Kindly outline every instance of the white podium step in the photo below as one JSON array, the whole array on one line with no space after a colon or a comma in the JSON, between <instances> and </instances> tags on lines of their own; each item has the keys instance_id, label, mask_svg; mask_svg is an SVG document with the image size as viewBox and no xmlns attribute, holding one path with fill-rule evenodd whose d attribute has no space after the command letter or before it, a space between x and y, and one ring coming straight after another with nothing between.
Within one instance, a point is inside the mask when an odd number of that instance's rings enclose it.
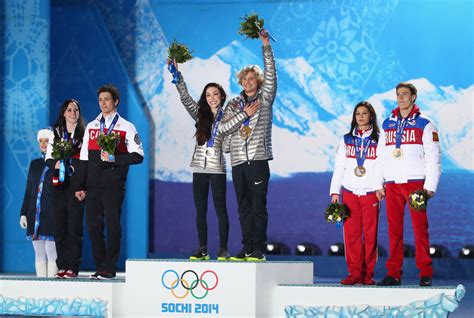
<instances>
[{"instance_id":1,"label":"white podium step","mask_svg":"<svg viewBox=\"0 0 474 318\"><path fill-rule=\"evenodd\" d=\"M126 316L135 317L143 316L158 317L195 317L199 316L212 317L274 317L274 303L276 288L279 284L311 284L313 280L313 262L222 262L214 261L194 262L179 260L130 260L126 262L127 276L126 306L120 309ZM279 313L284 316L284 310Z\"/></svg>"},{"instance_id":2,"label":"white podium step","mask_svg":"<svg viewBox=\"0 0 474 318\"><path fill-rule=\"evenodd\" d=\"M275 302L275 309L277 313L286 312L286 317L290 318L321 317L441 317L447 317L449 312L453 312L458 306L458 302L463 298L465 291L463 285L440 287L400 286L392 287L362 286L345 286L337 284L317 285L290 285L278 285Z\"/></svg>"},{"instance_id":3,"label":"white podium step","mask_svg":"<svg viewBox=\"0 0 474 318\"><path fill-rule=\"evenodd\" d=\"M110 316L113 311L113 305L114 295L123 290L125 284L125 280L98 281L94 281L84 278L63 280L51 278L11 277L6 278L2 277L0 280L0 315L37 315L46 316L50 315L61 316L90 316L101 317Z\"/></svg>"}]
</instances>

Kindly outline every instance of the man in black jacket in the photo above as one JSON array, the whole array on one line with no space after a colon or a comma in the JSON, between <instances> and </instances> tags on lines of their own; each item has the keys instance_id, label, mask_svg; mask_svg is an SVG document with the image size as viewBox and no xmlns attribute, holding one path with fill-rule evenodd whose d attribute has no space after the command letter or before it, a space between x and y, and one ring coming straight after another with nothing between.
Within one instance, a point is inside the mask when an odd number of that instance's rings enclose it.
<instances>
[{"instance_id":1,"label":"man in black jacket","mask_svg":"<svg viewBox=\"0 0 474 318\"><path fill-rule=\"evenodd\" d=\"M85 199L87 189L86 212L86 220L92 244L94 260L96 267L96 272L89 278L94 279L110 279L116 276L116 265L119 257L121 241L121 230L120 217L129 165L142 163L144 155L143 147L135 126L120 116L116 111L120 100L119 90L113 85L109 84L98 88L98 100L101 112L94 120L87 125L84 136L80 159L88 168L80 170L88 172L81 177L77 186L76 196L80 201ZM109 153L100 147L98 141L99 135L109 135L113 133L119 135L120 139L114 153ZM104 218L107 228L107 245L104 238Z\"/></svg>"}]
</instances>

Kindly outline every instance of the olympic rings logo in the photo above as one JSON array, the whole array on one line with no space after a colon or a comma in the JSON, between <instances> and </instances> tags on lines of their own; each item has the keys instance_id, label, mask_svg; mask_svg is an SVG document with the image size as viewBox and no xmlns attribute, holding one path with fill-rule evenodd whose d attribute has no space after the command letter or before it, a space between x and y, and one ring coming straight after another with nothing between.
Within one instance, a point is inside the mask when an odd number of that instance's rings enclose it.
<instances>
[{"instance_id":1,"label":"olympic rings logo","mask_svg":"<svg viewBox=\"0 0 474 318\"><path fill-rule=\"evenodd\" d=\"M162 284L166 289L170 290L173 296L178 299L184 299L190 294L196 299L200 300L206 297L210 291L215 289L218 285L219 281L218 276L213 270L205 270L200 276L194 270L186 270L180 275L174 270L170 269L163 272L161 279ZM181 294L176 290L181 289L180 286L183 288ZM198 288L204 290L199 293L197 291ZM210 280L213 276L214 276L214 280ZM208 280L205 280L205 274ZM210 283L207 283L209 279Z\"/></svg>"}]
</instances>

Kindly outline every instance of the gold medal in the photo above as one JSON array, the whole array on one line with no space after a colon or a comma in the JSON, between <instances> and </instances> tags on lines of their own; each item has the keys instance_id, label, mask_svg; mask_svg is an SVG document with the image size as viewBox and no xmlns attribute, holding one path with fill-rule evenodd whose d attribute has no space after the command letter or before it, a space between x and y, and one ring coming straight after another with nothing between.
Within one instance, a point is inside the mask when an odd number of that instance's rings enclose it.
<instances>
[{"instance_id":1,"label":"gold medal","mask_svg":"<svg viewBox=\"0 0 474 318\"><path fill-rule=\"evenodd\" d=\"M399 159L403 157L403 152L400 148L396 148L392 153L392 155L395 159Z\"/></svg>"},{"instance_id":2,"label":"gold medal","mask_svg":"<svg viewBox=\"0 0 474 318\"><path fill-rule=\"evenodd\" d=\"M252 131L252 129L248 126L244 125L240 130L240 134L243 139L247 139L250 135Z\"/></svg>"},{"instance_id":3,"label":"gold medal","mask_svg":"<svg viewBox=\"0 0 474 318\"><path fill-rule=\"evenodd\" d=\"M366 171L365 167L361 166L357 166L354 170L354 174L358 177L363 177L366 173Z\"/></svg>"}]
</instances>

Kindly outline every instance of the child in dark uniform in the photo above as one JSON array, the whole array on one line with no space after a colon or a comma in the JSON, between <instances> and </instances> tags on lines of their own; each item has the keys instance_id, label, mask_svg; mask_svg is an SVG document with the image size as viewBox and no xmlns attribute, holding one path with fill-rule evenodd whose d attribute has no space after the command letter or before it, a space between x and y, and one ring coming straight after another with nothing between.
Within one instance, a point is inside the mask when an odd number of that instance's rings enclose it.
<instances>
[{"instance_id":1,"label":"child in dark uniform","mask_svg":"<svg viewBox=\"0 0 474 318\"><path fill-rule=\"evenodd\" d=\"M27 239L32 241L33 246L35 253L35 263L36 275L39 277L54 277L57 271L56 261L57 255L53 233L54 233L51 207L52 185L52 180L51 169L45 164L44 157L51 132L49 129L38 130L37 139L42 153L42 157L31 161L28 174L26 188L23 202L20 214L20 227L27 230Z\"/></svg>"}]
</instances>

